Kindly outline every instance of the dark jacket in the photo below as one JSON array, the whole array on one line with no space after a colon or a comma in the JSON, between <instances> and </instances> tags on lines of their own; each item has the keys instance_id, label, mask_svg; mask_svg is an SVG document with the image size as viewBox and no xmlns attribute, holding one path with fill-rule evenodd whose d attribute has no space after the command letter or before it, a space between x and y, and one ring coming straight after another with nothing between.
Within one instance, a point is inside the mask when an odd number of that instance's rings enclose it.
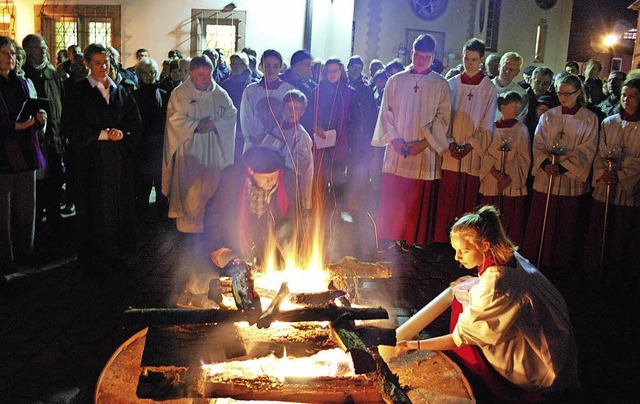
<instances>
[{"instance_id":1,"label":"dark jacket","mask_svg":"<svg viewBox=\"0 0 640 404\"><path fill-rule=\"evenodd\" d=\"M66 99L64 104L63 129L70 139L70 145L74 150L77 169L77 206L80 247L80 255L83 260L90 260L95 254L111 260L116 259L125 251L131 252L135 245L134 189L133 184L133 159L136 142L140 135L141 127L141 118L135 101L131 93L122 86L110 87L110 100L108 105L98 89L92 87L88 79L76 83L74 96ZM125 134L122 141L97 140L101 131L108 128L120 129Z\"/></svg>"},{"instance_id":2,"label":"dark jacket","mask_svg":"<svg viewBox=\"0 0 640 404\"><path fill-rule=\"evenodd\" d=\"M142 128L141 135L136 148L135 162L137 166L157 165L160 169L163 150L164 136L168 102L169 96L165 90L159 88L157 84L146 85L142 84L139 88L133 91L133 96L136 101L142 121Z\"/></svg>"},{"instance_id":3,"label":"dark jacket","mask_svg":"<svg viewBox=\"0 0 640 404\"><path fill-rule=\"evenodd\" d=\"M29 92L26 80L16 75L14 71L11 71L7 80L0 76L0 174L38 169L45 167L45 160L39 146L38 132L36 124L25 130L15 131L15 125L16 119L23 104L29 96Z\"/></svg>"},{"instance_id":4,"label":"dark jacket","mask_svg":"<svg viewBox=\"0 0 640 404\"><path fill-rule=\"evenodd\" d=\"M347 82L344 78L334 84L322 79L312 100L310 109L315 112L314 127L320 127L324 130L336 129L336 144L333 156L337 161L345 161L349 145L347 126L354 90Z\"/></svg>"},{"instance_id":5,"label":"dark jacket","mask_svg":"<svg viewBox=\"0 0 640 404\"><path fill-rule=\"evenodd\" d=\"M54 150L58 155L64 152L64 142L63 137L67 135L61 131L62 106L64 95L62 81L60 77L53 66L49 64L40 72L27 63L24 66L25 77L31 79L37 90L40 85L38 83L43 80L44 94L38 93L39 98L49 98L49 109L47 112L47 126L45 136L44 146L48 149Z\"/></svg>"},{"instance_id":6,"label":"dark jacket","mask_svg":"<svg viewBox=\"0 0 640 404\"><path fill-rule=\"evenodd\" d=\"M378 108L373 96L373 91L366 81L366 77L362 74L359 78L350 81L350 85L353 89L353 94L351 101L348 123L349 143L351 150L364 147L370 147L371 140L375 127L377 119Z\"/></svg>"}]
</instances>

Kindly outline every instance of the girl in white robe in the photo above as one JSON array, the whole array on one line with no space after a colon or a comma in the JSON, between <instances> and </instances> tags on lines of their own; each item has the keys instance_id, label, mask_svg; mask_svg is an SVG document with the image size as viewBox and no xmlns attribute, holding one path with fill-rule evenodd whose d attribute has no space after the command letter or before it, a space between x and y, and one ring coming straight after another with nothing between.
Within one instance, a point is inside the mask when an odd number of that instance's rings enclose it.
<instances>
[{"instance_id":1,"label":"girl in white robe","mask_svg":"<svg viewBox=\"0 0 640 404\"><path fill-rule=\"evenodd\" d=\"M579 247L583 245L585 214L588 199L584 197L589 191L589 177L598 142L598 120L595 114L585 107L584 94L581 81L577 76L567 75L557 82L557 94L562 105L549 110L541 116L533 140L533 158L532 175L534 176L532 201L522 251L523 255L534 262L540 261L538 265L542 271L554 270L555 275L568 279L571 269L580 258ZM552 178L545 232L542 247L540 243L550 178Z\"/></svg>"},{"instance_id":2,"label":"girl in white robe","mask_svg":"<svg viewBox=\"0 0 640 404\"><path fill-rule=\"evenodd\" d=\"M456 259L465 269L478 269L478 277L463 277L454 283L454 303L452 310L452 330L450 334L423 340L398 342L399 349L454 350L453 357L463 368L477 377L483 383L473 389L488 397L478 396L480 402L543 402L578 388L577 352L568 309L562 296L549 280L526 259L516 252L516 248L506 235L495 208L491 206L483 206L475 212L466 214L453 225L450 236Z\"/></svg>"}]
</instances>

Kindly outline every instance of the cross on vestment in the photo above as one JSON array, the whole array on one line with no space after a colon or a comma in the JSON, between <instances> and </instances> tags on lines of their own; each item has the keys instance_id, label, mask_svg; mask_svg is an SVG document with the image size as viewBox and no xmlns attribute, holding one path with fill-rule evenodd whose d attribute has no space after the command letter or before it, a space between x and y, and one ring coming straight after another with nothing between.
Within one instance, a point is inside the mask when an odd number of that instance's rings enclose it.
<instances>
[{"instance_id":1,"label":"cross on vestment","mask_svg":"<svg viewBox=\"0 0 640 404\"><path fill-rule=\"evenodd\" d=\"M473 96L472 92L470 90L467 96L469 101L471 101L471 100Z\"/></svg>"},{"instance_id":2,"label":"cross on vestment","mask_svg":"<svg viewBox=\"0 0 640 404\"><path fill-rule=\"evenodd\" d=\"M417 92L419 88L419 87L416 82L416 85L412 88L414 89L414 93L418 93Z\"/></svg>"}]
</instances>

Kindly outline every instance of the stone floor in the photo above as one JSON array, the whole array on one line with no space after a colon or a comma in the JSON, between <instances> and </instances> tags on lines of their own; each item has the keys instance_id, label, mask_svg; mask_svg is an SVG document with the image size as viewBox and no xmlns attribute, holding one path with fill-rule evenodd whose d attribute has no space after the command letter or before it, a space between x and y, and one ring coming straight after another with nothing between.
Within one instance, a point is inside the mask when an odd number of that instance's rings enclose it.
<instances>
[{"instance_id":1,"label":"stone floor","mask_svg":"<svg viewBox=\"0 0 640 404\"><path fill-rule=\"evenodd\" d=\"M79 271L74 253L77 241L73 216L64 219L63 227L53 230L44 225L39 227L36 259L16 272L7 276L9 288L0 299L0 403L90 403L99 374L115 350L138 330L124 327L123 312L129 307L173 307L184 286L186 276L194 267L204 265L184 256L184 252L191 249L195 240L176 231L172 222L166 219L141 221L138 225L140 236L138 253L126 260L130 267L127 272L90 278ZM575 397L574 403L619 403L638 402L640 395L640 380L638 346L638 294L622 282L606 282L596 285L582 281L577 280L559 286L570 307L580 354L581 391ZM416 311L434 297L452 280L465 273L452 259L453 254L448 246L434 245L426 249L407 252L393 250L378 256L363 256L359 258L392 261L394 277L378 285L383 300L401 317ZM357 244L373 244L373 239L363 240L372 230L364 218L355 218L353 223L338 220L335 227L335 250L332 259L345 254L357 254ZM447 330L449 318L445 314L422 332L434 336Z\"/></svg>"}]
</instances>

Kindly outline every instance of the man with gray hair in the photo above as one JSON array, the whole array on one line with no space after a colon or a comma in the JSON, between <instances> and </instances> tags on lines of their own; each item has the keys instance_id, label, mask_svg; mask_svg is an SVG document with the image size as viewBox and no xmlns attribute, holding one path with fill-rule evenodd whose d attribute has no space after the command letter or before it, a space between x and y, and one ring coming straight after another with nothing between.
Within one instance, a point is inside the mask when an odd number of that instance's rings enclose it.
<instances>
[{"instance_id":1,"label":"man with gray hair","mask_svg":"<svg viewBox=\"0 0 640 404\"><path fill-rule=\"evenodd\" d=\"M552 70L545 66L540 66L533 71L531 79L531 87L527 90L528 102L528 109L525 121L532 140L539 118L536 114L536 110L538 99L544 95L551 96L557 106L558 105L557 98L550 90L553 83L553 78L554 74Z\"/></svg>"},{"instance_id":2,"label":"man with gray hair","mask_svg":"<svg viewBox=\"0 0 640 404\"><path fill-rule=\"evenodd\" d=\"M49 62L47 41L41 36L36 34L28 34L22 41L22 46L26 53L26 61L23 68L26 78L32 81L37 93L37 97L49 99L49 108L44 143L46 159L46 166L43 179L38 180L37 190L38 198L38 204L42 203L45 206L38 206L40 215L44 207L46 210L47 225L56 227L61 225L60 206L62 196L64 140L61 131L62 105L64 91L62 81L55 69Z\"/></svg>"},{"instance_id":3,"label":"man with gray hair","mask_svg":"<svg viewBox=\"0 0 640 404\"><path fill-rule=\"evenodd\" d=\"M233 163L236 121L236 110L229 95L211 78L214 67L208 56L196 56L191 60L189 78L171 93L168 105L162 172L162 193L169 198L169 208L168 217L176 219L176 226L179 231L186 233L202 233L204 211L207 203L214 194L220 181L223 169Z\"/></svg>"},{"instance_id":4,"label":"man with gray hair","mask_svg":"<svg viewBox=\"0 0 640 404\"><path fill-rule=\"evenodd\" d=\"M518 84L514 79L520 72L521 67L523 63L523 59L517 52L507 52L501 57L499 65L499 72L498 76L492 79L492 81L497 90L498 97L511 91L518 93L522 98L521 109L519 114L517 120L524 123L527 114L528 106L527 91ZM502 115L498 107L496 111L496 120L498 120Z\"/></svg>"}]
</instances>

